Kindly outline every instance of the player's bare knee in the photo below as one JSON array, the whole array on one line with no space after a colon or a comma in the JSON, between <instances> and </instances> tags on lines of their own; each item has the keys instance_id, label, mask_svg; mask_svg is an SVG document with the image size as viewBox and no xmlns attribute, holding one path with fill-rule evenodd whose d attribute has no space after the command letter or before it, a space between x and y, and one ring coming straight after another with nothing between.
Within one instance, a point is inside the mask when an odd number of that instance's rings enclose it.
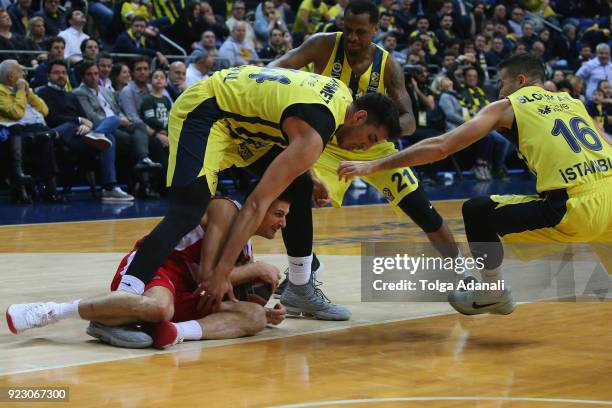
<instances>
[{"instance_id":1,"label":"player's bare knee","mask_svg":"<svg viewBox=\"0 0 612 408\"><path fill-rule=\"evenodd\" d=\"M143 297L145 304L145 312L143 318L148 322L158 322L167 321L171 320L174 314L174 306L172 303L165 300L153 298Z\"/></svg>"}]
</instances>

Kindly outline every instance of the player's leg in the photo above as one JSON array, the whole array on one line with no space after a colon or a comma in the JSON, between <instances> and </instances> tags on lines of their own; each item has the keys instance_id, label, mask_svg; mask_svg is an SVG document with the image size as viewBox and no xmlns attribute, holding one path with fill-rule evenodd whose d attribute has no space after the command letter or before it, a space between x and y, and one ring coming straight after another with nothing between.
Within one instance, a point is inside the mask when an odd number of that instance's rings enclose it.
<instances>
[{"instance_id":1,"label":"player's leg","mask_svg":"<svg viewBox=\"0 0 612 408\"><path fill-rule=\"evenodd\" d=\"M223 134L223 128L217 120L223 116L212 97L200 103L193 103L193 109L178 109L171 114L169 125L170 149L167 182L169 188L169 206L167 214L142 243L122 280L120 288L125 291L139 294L144 291L144 287L153 277L157 269L165 260L182 237L199 224L211 198L211 194L206 176L201 175L204 164L208 139L214 137L216 133Z\"/></svg>"},{"instance_id":2,"label":"player's leg","mask_svg":"<svg viewBox=\"0 0 612 408\"><path fill-rule=\"evenodd\" d=\"M567 212L567 195L563 190L544 199L537 196L496 196L472 198L464 203L462 210L467 237L473 257L482 259L484 267L481 273L484 282L493 284L503 280L502 266L504 251L500 237L513 234L520 242L520 236L540 235L543 240L560 242L560 239L551 237L560 233L553 228L560 224ZM482 313L509 314L516 308L507 284L504 290L482 291L453 291L450 296L451 305L463 314L478 314Z\"/></svg>"},{"instance_id":3,"label":"player's leg","mask_svg":"<svg viewBox=\"0 0 612 408\"><path fill-rule=\"evenodd\" d=\"M295 179L287 189L287 194L291 201L291 210L286 218L286 226L283 230L283 239L287 250L289 265L289 282L281 298L281 302L287 308L288 314L308 316L323 320L346 320L350 318L350 311L345 307L331 303L315 286L314 277L312 273L313 261L312 247L313 241L312 209L311 202L313 187L312 178L308 173L304 173ZM278 148L274 148L264 156L246 169L261 176L273 159L282 151Z\"/></svg>"},{"instance_id":4,"label":"player's leg","mask_svg":"<svg viewBox=\"0 0 612 408\"><path fill-rule=\"evenodd\" d=\"M460 254L452 233L443 219L430 202L412 169L408 167L375 173L363 179L379 190L396 211L404 213L425 232L432 245L445 257L455 257ZM347 152L348 160L373 160L393 154L398 151L392 143L379 143L369 150L364 152Z\"/></svg>"},{"instance_id":5,"label":"player's leg","mask_svg":"<svg viewBox=\"0 0 612 408\"><path fill-rule=\"evenodd\" d=\"M266 327L267 322L265 309L258 304L240 301L236 303L232 302L223 302L218 312L200 318L178 322L163 322L156 325L151 332L154 347L163 349L186 340L215 339L229 339L255 335Z\"/></svg>"}]
</instances>

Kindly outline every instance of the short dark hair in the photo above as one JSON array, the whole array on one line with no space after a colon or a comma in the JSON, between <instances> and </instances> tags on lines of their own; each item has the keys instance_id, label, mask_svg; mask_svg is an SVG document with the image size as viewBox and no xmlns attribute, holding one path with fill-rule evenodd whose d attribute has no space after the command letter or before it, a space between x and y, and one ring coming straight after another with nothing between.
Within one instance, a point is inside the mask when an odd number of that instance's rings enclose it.
<instances>
[{"instance_id":1,"label":"short dark hair","mask_svg":"<svg viewBox=\"0 0 612 408\"><path fill-rule=\"evenodd\" d=\"M96 66L97 68L97 64L95 62L91 61L83 60L83 61L80 67L80 71L79 73L81 78L85 76L86 71L90 69L91 67Z\"/></svg>"},{"instance_id":2,"label":"short dark hair","mask_svg":"<svg viewBox=\"0 0 612 408\"><path fill-rule=\"evenodd\" d=\"M65 46L65 41L62 37L56 36L57 37L52 37L47 40L46 46L46 50L49 51L50 51L54 43L62 42Z\"/></svg>"},{"instance_id":3,"label":"short dark hair","mask_svg":"<svg viewBox=\"0 0 612 408\"><path fill-rule=\"evenodd\" d=\"M98 62L102 59L110 59L112 62L113 58L110 53L106 52L101 52L103 53L99 53L98 58Z\"/></svg>"},{"instance_id":4,"label":"short dark hair","mask_svg":"<svg viewBox=\"0 0 612 408\"><path fill-rule=\"evenodd\" d=\"M130 70L133 71L136 65L137 64L141 62L146 62L148 65L150 69L151 65L151 60L148 56L144 55L141 55L134 58L130 61Z\"/></svg>"},{"instance_id":5,"label":"short dark hair","mask_svg":"<svg viewBox=\"0 0 612 408\"><path fill-rule=\"evenodd\" d=\"M78 11L84 14L85 14L83 10L78 8L74 8L68 12L66 16L66 21L69 25L70 20L73 18L73 14Z\"/></svg>"},{"instance_id":6,"label":"short dark hair","mask_svg":"<svg viewBox=\"0 0 612 408\"><path fill-rule=\"evenodd\" d=\"M369 20L371 24L377 24L379 20L379 10L377 6L371 1L367 0L352 0L347 5L344 13L346 17L349 12L354 15L364 14L364 13L369 15Z\"/></svg>"},{"instance_id":7,"label":"short dark hair","mask_svg":"<svg viewBox=\"0 0 612 408\"><path fill-rule=\"evenodd\" d=\"M395 140L401 137L401 130L399 122L399 111L397 106L392 99L385 95L378 93L367 93L353 101L353 108L356 110L366 110L368 114L367 123L385 127L388 132L388 140Z\"/></svg>"},{"instance_id":8,"label":"short dark hair","mask_svg":"<svg viewBox=\"0 0 612 408\"><path fill-rule=\"evenodd\" d=\"M131 19L130 24L131 25L135 22L140 21L145 22L146 25L147 20L142 16L136 15L138 16L135 16Z\"/></svg>"},{"instance_id":9,"label":"short dark hair","mask_svg":"<svg viewBox=\"0 0 612 408\"><path fill-rule=\"evenodd\" d=\"M498 72L505 68L511 76L515 76L519 74L525 74L532 79L537 79L543 83L546 79L545 70L543 64L540 59L528 53L521 53L507 58L500 63L498 67Z\"/></svg>"},{"instance_id":10,"label":"short dark hair","mask_svg":"<svg viewBox=\"0 0 612 408\"><path fill-rule=\"evenodd\" d=\"M57 59L49 62L47 66L47 74L49 74L54 66L57 65L61 65L65 67L68 72L68 67L67 63L63 60L59 60Z\"/></svg>"},{"instance_id":11,"label":"short dark hair","mask_svg":"<svg viewBox=\"0 0 612 408\"><path fill-rule=\"evenodd\" d=\"M82 41L80 45L80 50L82 54L85 52L86 45L89 41L93 41L94 42L99 46L99 44L97 40L95 39L90 37Z\"/></svg>"},{"instance_id":12,"label":"short dark hair","mask_svg":"<svg viewBox=\"0 0 612 408\"><path fill-rule=\"evenodd\" d=\"M169 77L168 76L167 73L163 68L159 67L158 67L151 71L150 78L152 79L155 74L155 73L159 72L163 73L165 78Z\"/></svg>"}]
</instances>

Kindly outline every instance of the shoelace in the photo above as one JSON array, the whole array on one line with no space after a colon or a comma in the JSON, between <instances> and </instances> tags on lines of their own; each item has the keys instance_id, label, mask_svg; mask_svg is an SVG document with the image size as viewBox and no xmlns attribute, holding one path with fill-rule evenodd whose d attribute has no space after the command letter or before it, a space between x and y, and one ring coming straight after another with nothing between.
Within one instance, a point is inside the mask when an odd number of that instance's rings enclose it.
<instances>
[{"instance_id":1,"label":"shoelace","mask_svg":"<svg viewBox=\"0 0 612 408\"><path fill-rule=\"evenodd\" d=\"M315 279L313 279L314 293L317 295L327 303L331 303L331 301L323 292L319 287L323 285L323 283Z\"/></svg>"}]
</instances>

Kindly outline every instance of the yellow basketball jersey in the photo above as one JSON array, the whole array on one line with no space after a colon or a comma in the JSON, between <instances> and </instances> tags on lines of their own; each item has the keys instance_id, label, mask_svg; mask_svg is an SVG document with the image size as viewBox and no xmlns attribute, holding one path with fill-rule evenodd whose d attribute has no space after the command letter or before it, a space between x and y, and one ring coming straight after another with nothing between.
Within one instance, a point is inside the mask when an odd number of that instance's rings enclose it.
<instances>
[{"instance_id":1,"label":"yellow basketball jersey","mask_svg":"<svg viewBox=\"0 0 612 408\"><path fill-rule=\"evenodd\" d=\"M564 188L568 188L612 176L612 147L607 144L596 131L593 122L581 101L574 99L566 92L553 93L536 86L527 86L508 96L514 110L518 137L517 145L519 153L537 177L537 191L541 192Z\"/></svg>"},{"instance_id":2,"label":"yellow basketball jersey","mask_svg":"<svg viewBox=\"0 0 612 408\"><path fill-rule=\"evenodd\" d=\"M321 74L330 77L338 79L348 86L356 97L368 92L386 93L384 86L384 78L386 63L389 53L381 47L377 45L372 64L368 68L360 77L354 75L344 53L343 34L339 31L336 35L335 45L326 66Z\"/></svg>"},{"instance_id":3,"label":"yellow basketball jersey","mask_svg":"<svg viewBox=\"0 0 612 408\"><path fill-rule=\"evenodd\" d=\"M242 66L219 71L207 80L201 81L184 92L177 101L173 109L178 109L177 104L195 109L202 101L201 94L213 94L232 138L252 144L274 144L285 147L289 144L281 130L281 117L286 108L295 104L318 104L327 107L334 117L337 130L344 122L345 113L352 100L351 93L345 85L335 79L301 71L277 68Z\"/></svg>"}]
</instances>

